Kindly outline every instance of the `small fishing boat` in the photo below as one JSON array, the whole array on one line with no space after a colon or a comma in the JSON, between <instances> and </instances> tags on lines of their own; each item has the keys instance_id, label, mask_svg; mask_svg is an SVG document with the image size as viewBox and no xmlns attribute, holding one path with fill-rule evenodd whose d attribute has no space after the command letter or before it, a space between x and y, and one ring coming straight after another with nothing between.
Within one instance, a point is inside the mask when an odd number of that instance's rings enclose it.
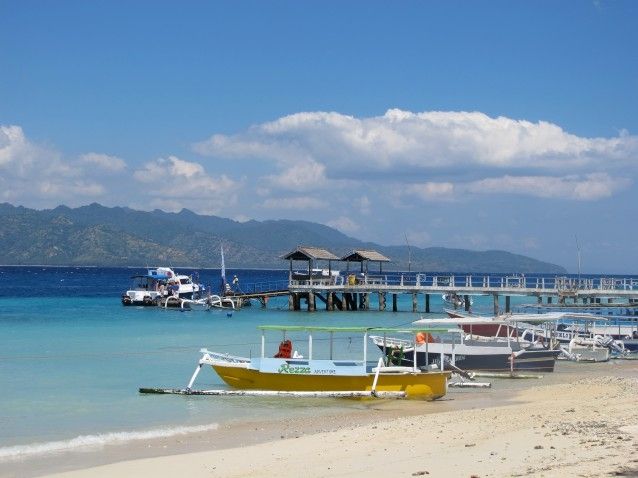
<instances>
[{"instance_id":1,"label":"small fishing boat","mask_svg":"<svg viewBox=\"0 0 638 478\"><path fill-rule=\"evenodd\" d=\"M219 309L237 309L237 302L241 301L241 298L234 299L232 296L222 296L214 294L210 294L198 300L187 301L192 308L199 308L204 310Z\"/></svg>"},{"instance_id":2,"label":"small fishing boat","mask_svg":"<svg viewBox=\"0 0 638 478\"><path fill-rule=\"evenodd\" d=\"M607 362L610 358L610 350L609 346L601 336L591 337L581 337L577 336L572 338L567 346L561 345L563 356L562 358L578 362Z\"/></svg>"},{"instance_id":3,"label":"small fishing boat","mask_svg":"<svg viewBox=\"0 0 638 478\"><path fill-rule=\"evenodd\" d=\"M418 332L414 340L407 340L377 336L370 337L374 343L387 354L396 359L397 363L406 366L414 365L418 367L445 362L466 371L498 372L503 371L512 372L521 370L543 372L550 372L554 370L555 362L561 351L550 346L550 342L533 342L522 340L515 335L516 329L509 321L473 317L464 319L423 319L413 322L414 327L422 323L424 327L447 327L446 332L459 338L447 342L438 337L423 331ZM496 327L495 335L487 337L464 332L461 328L466 326L479 327L486 325Z\"/></svg>"},{"instance_id":4,"label":"small fishing boat","mask_svg":"<svg viewBox=\"0 0 638 478\"><path fill-rule=\"evenodd\" d=\"M631 351L630 347L626 347L623 340L619 340L610 335L593 334L593 331L610 331L611 329L594 324L606 322L606 318L586 313L570 312L552 312L537 314L507 314L495 317L483 317L470 315L454 311L446 310L447 314L455 320L461 321L460 327L467 333L472 333L483 336L503 336L503 330L498 323L503 320L511 323L519 340L534 343L541 341L545 343L556 343L561 353L557 358L581 362L601 362L609 360L611 353L620 356L627 356Z\"/></svg>"},{"instance_id":5,"label":"small fishing boat","mask_svg":"<svg viewBox=\"0 0 638 478\"><path fill-rule=\"evenodd\" d=\"M213 352L202 348L202 356L186 390L139 389L144 393L203 393L192 391L193 384L203 365L210 365L227 385L235 389L292 393L326 393L332 396L369 396L378 393L392 393L407 397L433 400L444 396L447 391L447 380L452 373L438 367L395 366L382 357L374 361L368 362L368 338L370 332L399 334L408 333L413 337L417 329L346 327L320 327L263 325L258 328L262 331L260 356L248 358ZM336 359L333 355L335 334L359 334L362 338L363 351L359 358ZM307 333L307 358L294 351L291 339L286 333ZM283 338L274 354L266 352L266 332L281 333ZM329 341L329 348L323 350L325 358L315 357L320 352L313 348L313 339L318 341L322 337ZM209 391L202 394L220 394Z\"/></svg>"}]
</instances>

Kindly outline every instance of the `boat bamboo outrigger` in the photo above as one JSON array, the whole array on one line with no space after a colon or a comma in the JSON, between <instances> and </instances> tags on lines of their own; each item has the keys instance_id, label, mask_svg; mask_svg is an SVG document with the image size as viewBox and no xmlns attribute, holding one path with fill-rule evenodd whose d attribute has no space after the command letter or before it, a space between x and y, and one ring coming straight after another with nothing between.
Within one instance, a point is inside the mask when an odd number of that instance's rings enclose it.
<instances>
[{"instance_id":1,"label":"boat bamboo outrigger","mask_svg":"<svg viewBox=\"0 0 638 478\"><path fill-rule=\"evenodd\" d=\"M422 328L321 327L264 325L259 327L261 331L261 354L257 357L248 358L213 352L201 349L202 356L186 388L178 390L170 389L140 389L140 393L165 393L214 395L235 393L231 391L197 391L192 388L203 365L210 365L229 387L242 390L236 394L247 395L251 390L255 395L271 393L291 393L302 392L302 396L401 396L434 400L447 394L447 381L452 371L446 371L444 361L440 366L432 365L424 367L393 365L386 355L375 361L368 362L368 340L370 332L385 334L409 334L414 338ZM359 359L334 359L334 335L341 333L361 333L363 340L363 353ZM307 334L307 358L293 351L291 340L286 336L286 332L301 332ZM328 358L315 358L313 351L313 338L314 334L329 334ZM284 334L276 354L272 356L267 355L265 333L272 331ZM433 333L446 331L443 329L426 329Z\"/></svg>"}]
</instances>

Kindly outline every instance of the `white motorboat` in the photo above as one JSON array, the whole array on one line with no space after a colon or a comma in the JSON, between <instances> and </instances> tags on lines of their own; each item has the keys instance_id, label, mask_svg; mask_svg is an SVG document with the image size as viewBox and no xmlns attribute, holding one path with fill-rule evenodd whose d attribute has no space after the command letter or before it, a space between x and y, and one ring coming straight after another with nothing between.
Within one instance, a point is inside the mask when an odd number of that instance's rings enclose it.
<instances>
[{"instance_id":1,"label":"white motorboat","mask_svg":"<svg viewBox=\"0 0 638 478\"><path fill-rule=\"evenodd\" d=\"M132 277L133 281L133 287L125 292L122 296L121 300L123 305L155 306L161 299L169 296L173 296L182 299L197 299L204 287L194 282L191 276L176 273L173 269L166 267L159 267L155 269L149 269L146 274L136 275Z\"/></svg>"}]
</instances>

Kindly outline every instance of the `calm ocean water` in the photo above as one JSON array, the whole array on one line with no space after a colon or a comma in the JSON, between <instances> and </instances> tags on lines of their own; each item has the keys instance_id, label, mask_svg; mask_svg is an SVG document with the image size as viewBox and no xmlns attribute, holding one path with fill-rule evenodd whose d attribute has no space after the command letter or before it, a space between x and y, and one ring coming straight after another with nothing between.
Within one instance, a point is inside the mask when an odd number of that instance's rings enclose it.
<instances>
[{"instance_id":1,"label":"calm ocean water","mask_svg":"<svg viewBox=\"0 0 638 478\"><path fill-rule=\"evenodd\" d=\"M369 311L352 313L294 312L287 311L287 298L271 299L266 310L257 305L228 314L224 311L181 311L121 306L119 294L129 286L131 275L145 270L119 268L0 267L0 385L0 459L71 448L87 443L105 443L206 429L228 421L272 418L359 406L356 402L324 400L290 400L238 397L141 396L138 387L184 388L195 368L201 347L246 356L259 353L260 334L255 328L261 324L364 325L397 325L411 323L419 314ZM287 271L231 270L226 275L238 274L242 285L287 279ZM204 368L196 384L198 388L226 388L211 368ZM340 337L340 349L346 356L359 357L362 349L359 337ZM218 287L219 270L199 270L200 282ZM475 309L491 308L491 297L475 299ZM410 296L399 301L399 310L410 311ZM432 296L432 310L443 310L440 297ZM281 337L271 336L269 346L275 351ZM292 336L297 348L305 354L305 343ZM323 342L318 338L314 345L320 353ZM513 303L530 300L518 297ZM177 269L181 273L192 273L186 269Z\"/></svg>"}]
</instances>

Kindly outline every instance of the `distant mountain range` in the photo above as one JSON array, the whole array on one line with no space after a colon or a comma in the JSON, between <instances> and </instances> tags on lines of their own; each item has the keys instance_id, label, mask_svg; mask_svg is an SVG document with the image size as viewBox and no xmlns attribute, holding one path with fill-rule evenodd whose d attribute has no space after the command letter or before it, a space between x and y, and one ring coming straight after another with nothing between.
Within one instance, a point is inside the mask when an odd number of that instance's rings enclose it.
<instances>
[{"instance_id":1,"label":"distant mountain range","mask_svg":"<svg viewBox=\"0 0 638 478\"><path fill-rule=\"evenodd\" d=\"M340 256L354 249L374 249L390 258L392 263L384 265L384 270L408 270L408 246L384 246L355 239L325 225L304 221L278 220L238 222L220 217L199 215L185 209L178 213L169 213L159 210L147 212L118 207L110 208L96 204L75 208L63 206L41 211L3 203L0 207L0 264L13 265L43 264L50 265L142 266L153 265L168 265L176 267L220 267L220 245L224 246L226 265L233 268L288 268L289 264L279 258L299 245L323 247ZM566 273L563 267L503 251L474 251L439 247L423 248L412 247L410 253L412 271L550 273Z\"/></svg>"}]
</instances>

